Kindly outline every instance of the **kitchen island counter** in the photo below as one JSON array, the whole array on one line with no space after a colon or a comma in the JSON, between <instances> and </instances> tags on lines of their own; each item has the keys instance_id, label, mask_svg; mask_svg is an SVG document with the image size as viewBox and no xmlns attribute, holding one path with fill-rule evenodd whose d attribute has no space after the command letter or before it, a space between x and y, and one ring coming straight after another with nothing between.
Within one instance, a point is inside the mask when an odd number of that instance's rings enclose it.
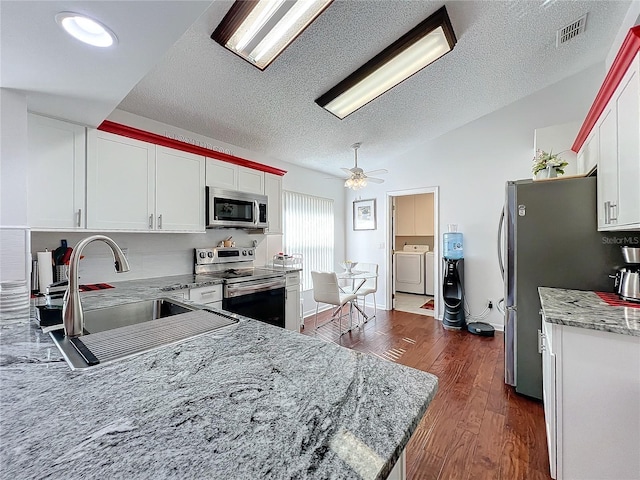
<instances>
[{"instance_id":1,"label":"kitchen island counter","mask_svg":"<svg viewBox=\"0 0 640 480\"><path fill-rule=\"evenodd\" d=\"M401 454L437 390L436 376L245 318L234 325L203 336L83 372L71 371L49 338L25 314L1 319L0 406L1 478L231 478L238 479L285 478L352 479L385 478ZM112 283L117 288L81 294L86 310L146 298L168 296L161 288L184 284L183 280L167 278ZM125 287L136 281L135 293Z\"/></svg>"},{"instance_id":2,"label":"kitchen island counter","mask_svg":"<svg viewBox=\"0 0 640 480\"><path fill-rule=\"evenodd\" d=\"M562 325L614 333L625 335L640 336L640 308L628 306L610 305L601 298L596 292L544 287L538 287L539 294L544 315L547 322Z\"/></svg>"}]
</instances>

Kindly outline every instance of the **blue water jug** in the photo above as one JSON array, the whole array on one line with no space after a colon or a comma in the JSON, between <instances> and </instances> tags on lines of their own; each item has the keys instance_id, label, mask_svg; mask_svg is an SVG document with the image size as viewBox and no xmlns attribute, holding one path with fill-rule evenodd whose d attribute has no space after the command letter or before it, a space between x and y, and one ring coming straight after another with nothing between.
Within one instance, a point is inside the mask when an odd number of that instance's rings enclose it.
<instances>
[{"instance_id":1,"label":"blue water jug","mask_svg":"<svg viewBox=\"0 0 640 480\"><path fill-rule=\"evenodd\" d=\"M444 258L457 260L463 258L463 234L459 232L448 232L443 235L444 250L443 254Z\"/></svg>"}]
</instances>

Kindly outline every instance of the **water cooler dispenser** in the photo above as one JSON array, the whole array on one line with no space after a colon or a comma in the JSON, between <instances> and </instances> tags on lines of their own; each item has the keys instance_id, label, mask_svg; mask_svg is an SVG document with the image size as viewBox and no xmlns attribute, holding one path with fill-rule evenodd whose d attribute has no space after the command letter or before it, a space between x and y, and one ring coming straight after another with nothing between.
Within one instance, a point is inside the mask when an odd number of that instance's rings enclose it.
<instances>
[{"instance_id":1,"label":"water cooler dispenser","mask_svg":"<svg viewBox=\"0 0 640 480\"><path fill-rule=\"evenodd\" d=\"M444 248L443 260L444 266L443 291L444 310L443 325L446 329L459 330L463 329L466 325L465 321L464 298L464 274L463 241L462 233L457 232L457 225L449 225L449 231L445 233L443 238Z\"/></svg>"}]
</instances>

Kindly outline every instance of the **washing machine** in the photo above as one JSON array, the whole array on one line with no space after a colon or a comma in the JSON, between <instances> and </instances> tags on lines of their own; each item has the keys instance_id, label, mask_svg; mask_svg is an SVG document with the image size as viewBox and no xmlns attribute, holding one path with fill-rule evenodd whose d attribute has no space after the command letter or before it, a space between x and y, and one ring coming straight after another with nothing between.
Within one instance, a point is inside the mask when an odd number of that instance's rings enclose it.
<instances>
[{"instance_id":1,"label":"washing machine","mask_svg":"<svg viewBox=\"0 0 640 480\"><path fill-rule=\"evenodd\" d=\"M405 245L402 250L394 252L394 267L395 287L397 292L411 293L425 295L425 268L426 264L425 255L429 250L429 245Z\"/></svg>"}]
</instances>

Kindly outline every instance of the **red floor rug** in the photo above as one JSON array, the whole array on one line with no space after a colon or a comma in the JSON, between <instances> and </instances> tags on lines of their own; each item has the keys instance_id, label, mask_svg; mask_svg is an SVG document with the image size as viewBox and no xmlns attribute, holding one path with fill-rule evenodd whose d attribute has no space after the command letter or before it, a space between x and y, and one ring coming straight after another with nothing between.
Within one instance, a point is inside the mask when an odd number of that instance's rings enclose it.
<instances>
[{"instance_id":1,"label":"red floor rug","mask_svg":"<svg viewBox=\"0 0 640 480\"><path fill-rule=\"evenodd\" d=\"M430 300L419 308L432 310L434 309L434 300L432 299Z\"/></svg>"}]
</instances>

